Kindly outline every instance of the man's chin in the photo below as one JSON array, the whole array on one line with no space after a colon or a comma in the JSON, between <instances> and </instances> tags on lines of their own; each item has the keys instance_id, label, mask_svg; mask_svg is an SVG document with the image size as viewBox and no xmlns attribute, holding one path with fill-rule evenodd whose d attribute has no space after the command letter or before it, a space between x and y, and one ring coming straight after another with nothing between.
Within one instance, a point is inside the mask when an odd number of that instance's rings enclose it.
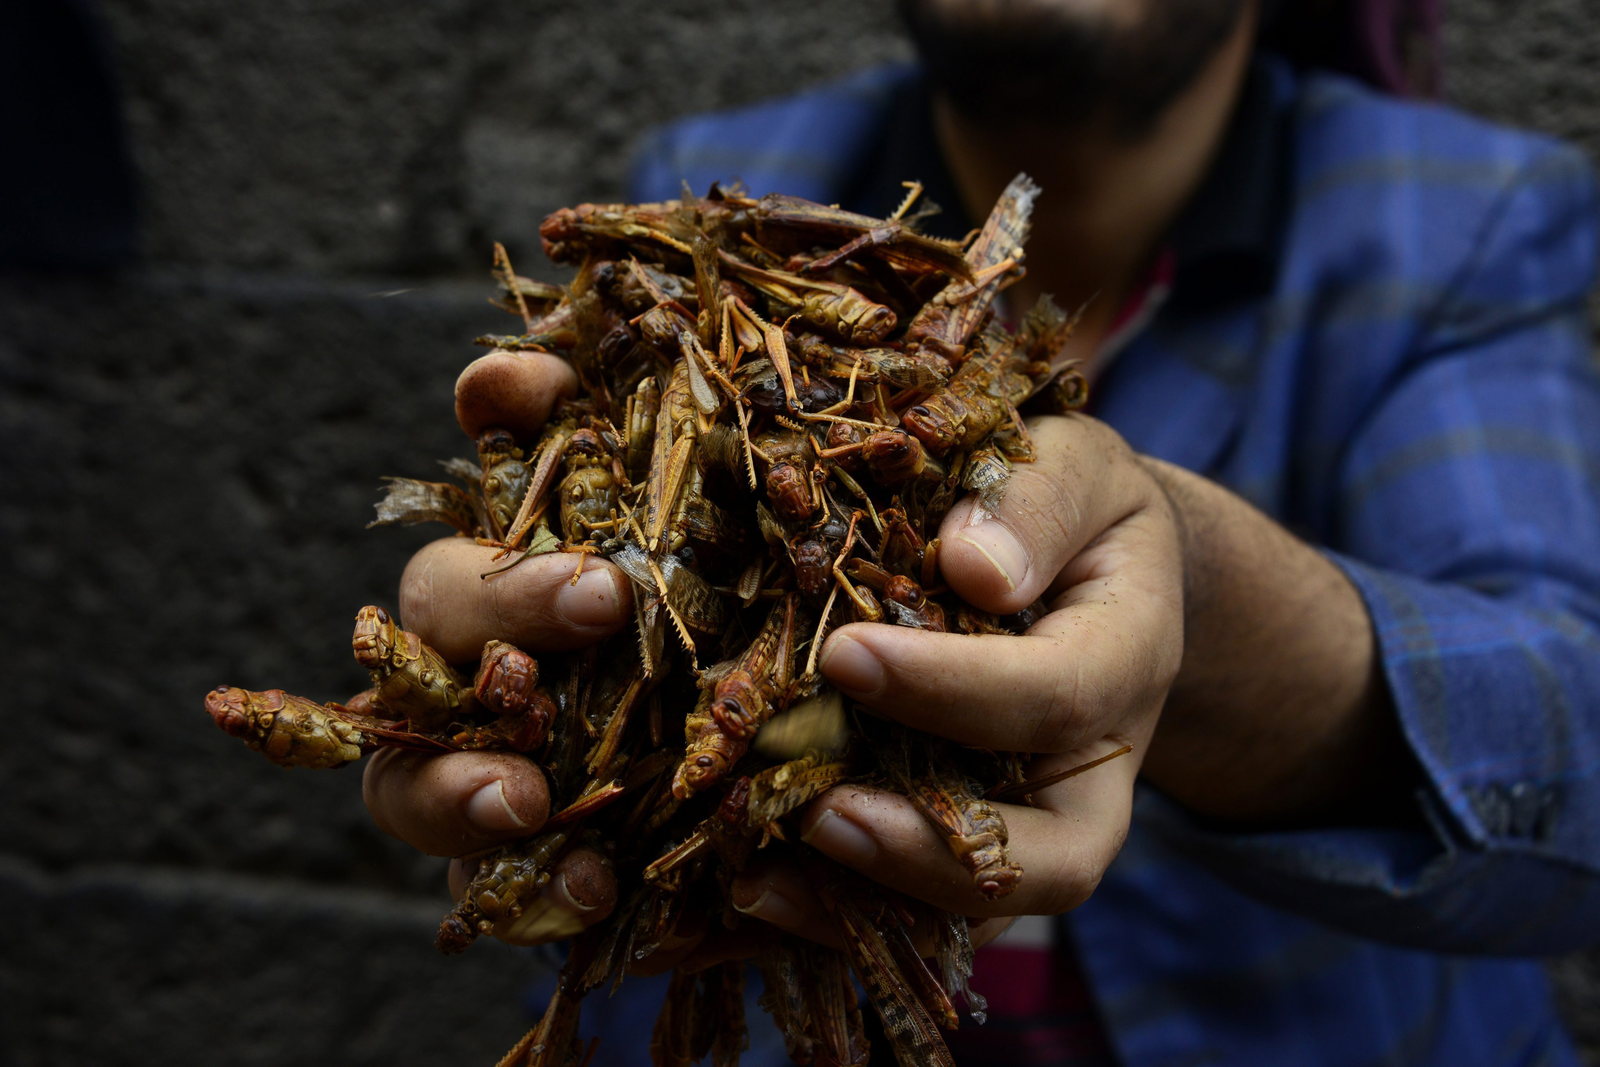
<instances>
[{"instance_id":1,"label":"man's chin","mask_svg":"<svg viewBox=\"0 0 1600 1067\"><path fill-rule=\"evenodd\" d=\"M1258 0L1168 0L1139 6L1118 0L897 0L898 10L918 50L932 85L968 118L994 126L1043 125L1074 128L1104 119L1126 136L1139 136L1189 84L1235 28L1241 14Z\"/></svg>"}]
</instances>

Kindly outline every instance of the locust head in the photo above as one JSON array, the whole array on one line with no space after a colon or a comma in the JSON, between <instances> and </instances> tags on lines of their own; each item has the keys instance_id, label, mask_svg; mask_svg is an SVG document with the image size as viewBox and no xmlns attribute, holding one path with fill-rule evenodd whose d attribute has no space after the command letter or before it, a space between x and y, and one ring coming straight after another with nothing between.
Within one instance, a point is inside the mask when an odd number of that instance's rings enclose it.
<instances>
[{"instance_id":1,"label":"locust head","mask_svg":"<svg viewBox=\"0 0 1600 1067\"><path fill-rule=\"evenodd\" d=\"M538 662L531 656L509 644L497 641L491 641L486 644L474 685L475 695L482 704L500 716L518 716L525 713L534 697L539 675Z\"/></svg>"},{"instance_id":2,"label":"locust head","mask_svg":"<svg viewBox=\"0 0 1600 1067\"><path fill-rule=\"evenodd\" d=\"M908 578L897 574L892 576L886 581L883 593L886 599L913 609L920 609L925 602L925 596L919 584Z\"/></svg>"},{"instance_id":3,"label":"locust head","mask_svg":"<svg viewBox=\"0 0 1600 1067\"><path fill-rule=\"evenodd\" d=\"M832 580L831 568L832 558L827 545L819 539L812 537L791 542L790 547L798 589L807 596L817 596L827 591Z\"/></svg>"},{"instance_id":4,"label":"locust head","mask_svg":"<svg viewBox=\"0 0 1600 1067\"><path fill-rule=\"evenodd\" d=\"M585 428L574 432L567 442L563 457L569 468L594 464L606 460L608 451L600 434L591 429Z\"/></svg>"},{"instance_id":5,"label":"locust head","mask_svg":"<svg viewBox=\"0 0 1600 1067\"><path fill-rule=\"evenodd\" d=\"M545 218L540 226L541 243L547 256L557 263L576 262L582 255L585 234L583 228L586 215L592 214L592 205L582 205L578 208L562 207Z\"/></svg>"},{"instance_id":6,"label":"locust head","mask_svg":"<svg viewBox=\"0 0 1600 1067\"><path fill-rule=\"evenodd\" d=\"M205 698L205 708L219 727L232 737L246 737L253 732L255 723L252 708L254 694L243 689L223 685L208 693Z\"/></svg>"},{"instance_id":7,"label":"locust head","mask_svg":"<svg viewBox=\"0 0 1600 1067\"><path fill-rule=\"evenodd\" d=\"M810 516L814 510L814 501L811 483L804 470L798 465L788 462L780 462L773 465L766 477L766 493L776 512L787 521L795 522L802 521Z\"/></svg>"},{"instance_id":8,"label":"locust head","mask_svg":"<svg viewBox=\"0 0 1600 1067\"><path fill-rule=\"evenodd\" d=\"M1012 864L993 864L978 872L975 879L976 887L985 900L994 901L1006 896L1014 890L1022 877L1022 869Z\"/></svg>"},{"instance_id":9,"label":"locust head","mask_svg":"<svg viewBox=\"0 0 1600 1067\"><path fill-rule=\"evenodd\" d=\"M398 627L390 615L381 607L369 605L362 608L357 615L352 641L353 654L360 665L369 670L378 670L386 666L395 652L398 639Z\"/></svg>"},{"instance_id":10,"label":"locust head","mask_svg":"<svg viewBox=\"0 0 1600 1067\"><path fill-rule=\"evenodd\" d=\"M889 484L905 481L921 473L926 464L924 449L920 441L899 430L886 430L872 433L863 444L862 456L878 481Z\"/></svg>"},{"instance_id":11,"label":"locust head","mask_svg":"<svg viewBox=\"0 0 1600 1067\"><path fill-rule=\"evenodd\" d=\"M722 733L735 740L747 741L754 736L765 716L766 702L758 686L745 671L735 670L717 684L710 710L711 716Z\"/></svg>"},{"instance_id":12,"label":"locust head","mask_svg":"<svg viewBox=\"0 0 1600 1067\"><path fill-rule=\"evenodd\" d=\"M903 425L932 451L942 454L955 444L955 428L945 416L926 405L916 405L902 415Z\"/></svg>"},{"instance_id":13,"label":"locust head","mask_svg":"<svg viewBox=\"0 0 1600 1067\"><path fill-rule=\"evenodd\" d=\"M507 456L521 458L522 454L516 445L514 436L508 430L497 428L491 428L482 432L477 439L477 446L481 460L487 465Z\"/></svg>"},{"instance_id":14,"label":"locust head","mask_svg":"<svg viewBox=\"0 0 1600 1067\"><path fill-rule=\"evenodd\" d=\"M452 912L442 921L436 935L435 945L438 951L447 954L457 954L464 951L478 936L478 930Z\"/></svg>"},{"instance_id":15,"label":"locust head","mask_svg":"<svg viewBox=\"0 0 1600 1067\"><path fill-rule=\"evenodd\" d=\"M672 785L673 796L680 800L684 800L716 783L728 772L729 761L726 755L717 751L692 752L677 769Z\"/></svg>"},{"instance_id":16,"label":"locust head","mask_svg":"<svg viewBox=\"0 0 1600 1067\"><path fill-rule=\"evenodd\" d=\"M883 340L894 328L897 322L896 314L888 307L876 304L869 304L863 310L848 321L841 321L840 326L848 331L850 342L858 344L875 344Z\"/></svg>"},{"instance_id":17,"label":"locust head","mask_svg":"<svg viewBox=\"0 0 1600 1067\"><path fill-rule=\"evenodd\" d=\"M730 784L716 810L716 817L723 823L734 828L743 828L748 822L748 806L752 783L750 776L741 776Z\"/></svg>"}]
</instances>

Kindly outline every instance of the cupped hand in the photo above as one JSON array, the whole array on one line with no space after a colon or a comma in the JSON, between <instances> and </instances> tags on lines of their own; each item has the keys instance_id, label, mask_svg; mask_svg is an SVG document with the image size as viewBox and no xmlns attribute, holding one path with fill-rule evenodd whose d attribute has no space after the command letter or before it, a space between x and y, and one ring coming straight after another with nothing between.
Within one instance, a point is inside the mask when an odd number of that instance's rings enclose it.
<instances>
[{"instance_id":1,"label":"cupped hand","mask_svg":"<svg viewBox=\"0 0 1600 1067\"><path fill-rule=\"evenodd\" d=\"M631 608L629 583L609 563L590 560L576 585L572 558L558 554L531 557L509 571L484 580L496 551L464 538L449 538L426 546L410 560L400 586L400 620L452 663L474 662L488 639L506 640L531 653L568 650L592 644L617 631L628 620ZM536 834L550 813L550 798L542 772L529 760L511 753L454 753L437 756L391 750L375 753L366 766L363 797L378 828L430 855L457 857L450 869L451 891L458 896L483 850ZM510 428L524 442L534 437L557 401L576 392L576 379L568 363L545 354L494 352L468 366L456 384L456 417L470 436L492 427ZM518 920L497 926L495 936L521 945L564 938L608 916L616 903L616 882L607 859L589 848L569 851L557 864L549 884Z\"/></svg>"},{"instance_id":2,"label":"cupped hand","mask_svg":"<svg viewBox=\"0 0 1600 1067\"><path fill-rule=\"evenodd\" d=\"M829 637L820 656L821 670L840 689L880 715L970 746L1033 754L1028 775L1039 778L1133 745L1131 754L1034 793L1035 806L998 805L1009 828L1011 857L1025 872L1015 891L995 901L985 900L945 842L906 797L860 786L837 787L813 803L802 820L802 839L826 855L911 898L969 917L1064 913L1086 900L1122 844L1129 824L1134 780L1183 656L1183 555L1176 511L1141 459L1106 425L1082 416L1030 422L1038 453L1035 462L1017 465L997 513L985 516L970 499L955 506L941 527L940 570L953 591L978 608L998 614L1017 612L1043 596L1049 612L1024 636L970 636L875 624L846 625ZM831 935L809 882L796 868L775 858L749 868L732 887L736 907L781 927L826 941Z\"/></svg>"}]
</instances>

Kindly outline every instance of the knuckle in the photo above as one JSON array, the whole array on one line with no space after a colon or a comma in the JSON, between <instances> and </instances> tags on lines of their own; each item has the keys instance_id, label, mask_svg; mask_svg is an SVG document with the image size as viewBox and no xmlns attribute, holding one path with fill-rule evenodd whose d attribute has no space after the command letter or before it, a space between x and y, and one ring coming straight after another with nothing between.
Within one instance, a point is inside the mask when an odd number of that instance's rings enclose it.
<instances>
[{"instance_id":1,"label":"knuckle","mask_svg":"<svg viewBox=\"0 0 1600 1067\"><path fill-rule=\"evenodd\" d=\"M426 546L410 558L402 574L398 596L400 618L411 628L424 627L431 623L435 594L434 584L435 568L441 550L440 543L436 541Z\"/></svg>"},{"instance_id":2,"label":"knuckle","mask_svg":"<svg viewBox=\"0 0 1600 1067\"><path fill-rule=\"evenodd\" d=\"M483 613L493 633L507 635L513 644L535 646L543 644L553 635L569 627L561 617L555 602L560 585L569 579L572 572L569 556L548 556L529 559L503 577L516 579L505 582L501 576L483 583Z\"/></svg>"},{"instance_id":3,"label":"knuckle","mask_svg":"<svg viewBox=\"0 0 1600 1067\"><path fill-rule=\"evenodd\" d=\"M386 779L392 776L389 766L393 759L386 759L392 750L384 750L373 755L368 761L363 771L362 784L363 801L371 818L380 831L390 836L396 836L388 819L388 805L386 801Z\"/></svg>"},{"instance_id":4,"label":"knuckle","mask_svg":"<svg viewBox=\"0 0 1600 1067\"><path fill-rule=\"evenodd\" d=\"M1028 751L1049 753L1068 750L1080 744L1089 716L1088 709L1098 705L1100 697L1080 662L1076 662L1059 639L1049 638L1055 650L1050 657L1051 667L1042 673L1039 690L1027 713L1031 720Z\"/></svg>"},{"instance_id":5,"label":"knuckle","mask_svg":"<svg viewBox=\"0 0 1600 1067\"><path fill-rule=\"evenodd\" d=\"M1089 900L1100 884L1110 862L1095 850L1086 849L1064 858L1055 872L1050 885L1042 894L1041 908L1049 914L1061 914L1075 910Z\"/></svg>"},{"instance_id":6,"label":"knuckle","mask_svg":"<svg viewBox=\"0 0 1600 1067\"><path fill-rule=\"evenodd\" d=\"M1029 469L1026 477L1019 479L1021 492L1010 493L1003 499L1000 510L1005 517L1048 556L1055 556L1057 549L1078 537L1084 522L1084 509L1081 502L1081 487L1075 471L1046 471Z\"/></svg>"}]
</instances>

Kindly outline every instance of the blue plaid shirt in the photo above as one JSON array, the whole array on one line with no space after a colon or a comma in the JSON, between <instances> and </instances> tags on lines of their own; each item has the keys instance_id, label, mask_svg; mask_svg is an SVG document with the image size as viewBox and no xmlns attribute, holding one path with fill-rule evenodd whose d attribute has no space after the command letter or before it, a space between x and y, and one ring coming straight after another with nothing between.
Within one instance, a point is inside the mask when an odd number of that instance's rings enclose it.
<instances>
[{"instance_id":1,"label":"blue plaid shirt","mask_svg":"<svg viewBox=\"0 0 1600 1067\"><path fill-rule=\"evenodd\" d=\"M1600 401L1583 304L1596 268L1596 187L1580 154L1548 139L1493 127L1444 108L1395 101L1328 74L1301 75L1265 56L1255 70L1277 138L1266 163L1224 178L1245 184L1246 200L1278 203L1262 278L1241 290L1215 291L1212 270L1180 257L1171 298L1123 350L1097 388L1097 413L1140 450L1213 477L1328 552L1360 590L1373 620L1393 701L1423 777L1416 816L1393 827L1234 834L1204 827L1152 789L1140 792L1131 836L1095 895L1066 921L1118 1056L1129 1067L1193 1065L1577 1064L1538 963L1516 958L1566 952L1600 940ZM861 190L863 168L881 152L916 71L885 68L787 100L677 123L646 143L632 194L659 200L736 175L752 188L876 208L901 190ZM1214 196L1179 224L1204 230L1230 202Z\"/></svg>"}]
</instances>

